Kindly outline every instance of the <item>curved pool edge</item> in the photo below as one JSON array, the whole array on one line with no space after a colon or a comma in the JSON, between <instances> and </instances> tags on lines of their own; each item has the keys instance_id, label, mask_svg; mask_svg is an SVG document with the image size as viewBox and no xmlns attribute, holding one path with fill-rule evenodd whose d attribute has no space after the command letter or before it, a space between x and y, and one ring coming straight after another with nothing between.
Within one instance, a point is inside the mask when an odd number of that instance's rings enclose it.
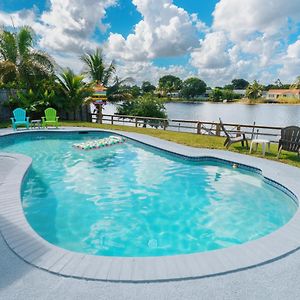
<instances>
[{"instance_id":1,"label":"curved pool edge","mask_svg":"<svg viewBox=\"0 0 300 300\"><path fill-rule=\"evenodd\" d=\"M276 231L262 238L232 247L202 253L156 257L141 257L133 258L94 256L72 252L53 245L42 238L32 229L25 217L21 203L21 185L24 177L31 164L31 158L23 155L0 152L0 157L15 160L13 168L0 184L0 230L3 237L10 249L26 262L34 266L59 275L81 279L124 282L141 282L179 280L200 278L228 273L242 270L268 263L292 253L300 248L300 215L299 208L291 220L285 225ZM300 200L300 187L296 180L300 177L300 169L279 163L267 160L225 151L193 148L139 134L107 130L68 128L60 131L66 132L73 131L102 131L116 133L151 146L181 155L192 157L212 157L233 162L261 170L263 176L272 181L280 184L290 191ZM0 131L0 136L12 132L7 130L6 132Z\"/></svg>"}]
</instances>

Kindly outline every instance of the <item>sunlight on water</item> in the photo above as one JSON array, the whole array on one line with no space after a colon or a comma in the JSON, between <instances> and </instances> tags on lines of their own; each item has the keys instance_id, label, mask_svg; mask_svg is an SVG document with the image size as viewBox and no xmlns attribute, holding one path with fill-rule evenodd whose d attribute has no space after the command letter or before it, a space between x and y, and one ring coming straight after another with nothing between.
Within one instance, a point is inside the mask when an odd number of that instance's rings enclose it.
<instances>
[{"instance_id":1,"label":"sunlight on water","mask_svg":"<svg viewBox=\"0 0 300 300\"><path fill-rule=\"evenodd\" d=\"M233 169L231 165L212 161L198 162L185 160L131 141L99 150L85 151L76 149L71 146L78 141L107 137L108 133L91 133L87 135L67 134L36 133L19 136L2 137L0 141L0 149L7 152L23 153L33 158L33 164L23 185L22 198L23 207L27 218L32 227L43 237L50 242L66 249L96 255L119 256L151 256L185 254L213 250L243 243L267 235L287 223L295 213L297 208L292 199L283 192L265 182L260 175L241 169Z\"/></svg>"}]
</instances>

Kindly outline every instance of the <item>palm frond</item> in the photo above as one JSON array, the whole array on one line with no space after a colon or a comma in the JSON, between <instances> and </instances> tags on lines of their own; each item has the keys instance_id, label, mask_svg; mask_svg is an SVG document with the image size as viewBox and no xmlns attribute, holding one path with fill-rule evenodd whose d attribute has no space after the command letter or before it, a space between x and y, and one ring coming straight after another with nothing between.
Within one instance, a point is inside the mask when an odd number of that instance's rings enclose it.
<instances>
[{"instance_id":1,"label":"palm frond","mask_svg":"<svg viewBox=\"0 0 300 300\"><path fill-rule=\"evenodd\" d=\"M6 60L16 63L18 55L17 42L16 44L15 36L13 33L6 31L0 31L0 53L2 60Z\"/></svg>"},{"instance_id":2,"label":"palm frond","mask_svg":"<svg viewBox=\"0 0 300 300\"><path fill-rule=\"evenodd\" d=\"M116 69L114 61L112 61L108 68L105 70L104 71L103 85L107 85L109 80L112 76L115 73Z\"/></svg>"},{"instance_id":3,"label":"palm frond","mask_svg":"<svg viewBox=\"0 0 300 300\"><path fill-rule=\"evenodd\" d=\"M33 61L39 65L45 70L46 70L49 76L53 74L54 72L54 64L55 64L51 56L50 56L46 53L42 51L38 51L34 50L30 52L30 61Z\"/></svg>"},{"instance_id":4,"label":"palm frond","mask_svg":"<svg viewBox=\"0 0 300 300\"><path fill-rule=\"evenodd\" d=\"M298 76L295 81L291 84L290 88L293 89L300 89L300 76Z\"/></svg>"},{"instance_id":5,"label":"palm frond","mask_svg":"<svg viewBox=\"0 0 300 300\"><path fill-rule=\"evenodd\" d=\"M20 29L16 36L16 38L19 54L21 58L26 57L28 54L29 56L30 51L33 46L34 40L34 33L33 31L30 27L26 26L25 26Z\"/></svg>"},{"instance_id":6,"label":"palm frond","mask_svg":"<svg viewBox=\"0 0 300 300\"><path fill-rule=\"evenodd\" d=\"M115 80L114 85L118 85L119 86L129 84L134 84L135 82L135 81L132 77L128 77L121 79L120 78L116 76Z\"/></svg>"},{"instance_id":7,"label":"palm frond","mask_svg":"<svg viewBox=\"0 0 300 300\"><path fill-rule=\"evenodd\" d=\"M15 64L9 61L1 61L0 64L0 80L5 83L9 82L14 80L14 79L19 77L18 71Z\"/></svg>"},{"instance_id":8,"label":"palm frond","mask_svg":"<svg viewBox=\"0 0 300 300\"><path fill-rule=\"evenodd\" d=\"M80 57L81 61L84 63L85 67L84 74L88 75L89 78L93 81L106 85L108 81L111 77L115 70L115 67L113 62L106 68L104 61L103 56L102 50L99 48L97 48L94 53L86 53Z\"/></svg>"}]
</instances>

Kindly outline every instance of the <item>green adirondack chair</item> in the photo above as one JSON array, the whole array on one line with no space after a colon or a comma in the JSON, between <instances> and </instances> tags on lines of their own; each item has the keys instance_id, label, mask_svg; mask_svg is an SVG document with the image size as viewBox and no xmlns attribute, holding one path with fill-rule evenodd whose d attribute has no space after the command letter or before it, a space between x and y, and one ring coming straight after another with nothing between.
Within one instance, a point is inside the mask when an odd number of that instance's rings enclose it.
<instances>
[{"instance_id":1,"label":"green adirondack chair","mask_svg":"<svg viewBox=\"0 0 300 300\"><path fill-rule=\"evenodd\" d=\"M16 130L18 126L25 125L28 130L30 125L29 121L29 117L26 117L26 112L25 110L21 108L18 108L13 111L13 113L14 117L11 118L12 124L13 129Z\"/></svg>"},{"instance_id":2,"label":"green adirondack chair","mask_svg":"<svg viewBox=\"0 0 300 300\"><path fill-rule=\"evenodd\" d=\"M56 129L59 126L58 121L59 117L56 116L57 113L55 109L51 108L47 108L45 111L45 117L42 117L42 126L44 127L48 127L48 125L52 126L56 126Z\"/></svg>"}]
</instances>

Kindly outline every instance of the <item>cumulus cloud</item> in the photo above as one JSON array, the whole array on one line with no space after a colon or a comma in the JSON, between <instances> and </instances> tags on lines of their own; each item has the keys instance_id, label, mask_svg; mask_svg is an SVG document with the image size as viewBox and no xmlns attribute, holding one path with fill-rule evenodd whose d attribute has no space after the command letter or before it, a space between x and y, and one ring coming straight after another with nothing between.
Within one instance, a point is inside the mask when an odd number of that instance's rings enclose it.
<instances>
[{"instance_id":1,"label":"cumulus cloud","mask_svg":"<svg viewBox=\"0 0 300 300\"><path fill-rule=\"evenodd\" d=\"M237 41L247 39L249 35L259 32L267 36L277 35L282 28L285 33L290 26L289 22L292 20L295 21L300 21L300 16L299 12L300 8L300 1L296 0L275 0L271 1L251 0L244 1L236 0L220 0L215 9L213 15L214 17L213 30L220 30L228 32L232 40Z\"/></svg>"},{"instance_id":2,"label":"cumulus cloud","mask_svg":"<svg viewBox=\"0 0 300 300\"><path fill-rule=\"evenodd\" d=\"M226 35L222 32L214 32L206 35L205 39L200 42L200 47L194 50L191 54L191 64L197 68L202 69L221 69L228 66L230 63L230 59L229 55L227 51L228 47L228 41Z\"/></svg>"},{"instance_id":3,"label":"cumulus cloud","mask_svg":"<svg viewBox=\"0 0 300 300\"><path fill-rule=\"evenodd\" d=\"M299 75L300 63L300 43L299 39L291 45L290 36L298 30L300 19L300 0L274 0L270 1L252 0L243 1L239 0L220 0L214 9L212 25L209 27L201 21L196 13L189 12L175 4L173 0L132 0L142 19L133 27L131 35L124 36L116 32L111 32L106 42L102 45L109 59L116 59L119 66L118 70L121 76L131 76L140 80L149 80L155 83L160 76L172 73L184 79L194 73L201 77L211 85L220 85L230 82L233 78L240 77L250 80L259 79L263 82L272 81L279 77L284 81L289 81ZM81 66L78 62L79 54L100 45L92 38L97 28L104 33L109 27L105 22L107 8L118 4L120 0L49 0L49 8L39 14L35 8L11 13L0 12L0 25L11 26L13 21L15 26L30 25L40 36L39 45L53 55L62 66L71 66L80 72ZM189 65L158 67L152 62L157 58L182 56L190 55Z\"/></svg>"},{"instance_id":4,"label":"cumulus cloud","mask_svg":"<svg viewBox=\"0 0 300 300\"><path fill-rule=\"evenodd\" d=\"M97 27L104 31L106 27L103 22L106 12L106 8L116 4L116 0L105 0L101 1L97 0L50 0L50 10L43 13L40 20L43 25L43 29L41 43L41 47L50 48L54 50L61 51L80 52L87 49L95 47L95 43L91 41L91 37Z\"/></svg>"},{"instance_id":5,"label":"cumulus cloud","mask_svg":"<svg viewBox=\"0 0 300 300\"><path fill-rule=\"evenodd\" d=\"M8 13L0 11L0 25L3 26L13 27L12 26L18 27L28 25L33 27L35 25L36 21L36 15L34 9L24 9L17 12L12 13Z\"/></svg>"},{"instance_id":6,"label":"cumulus cloud","mask_svg":"<svg viewBox=\"0 0 300 300\"><path fill-rule=\"evenodd\" d=\"M191 64L196 67L200 76L207 80L218 84L222 84L232 80L235 77L243 77L249 80L260 79L263 81L272 81L278 77L277 69L284 63L284 68L279 74L287 76L287 70L291 68L291 52L296 52L297 45L286 50L290 34L295 32L295 29L300 20L300 2L296 0L284 1L286 0L274 0L270 2L266 1L254 0L241 1L239 0L220 0L217 4L213 13L213 22L212 26L204 39L200 41L199 48L194 50L191 54Z\"/></svg>"},{"instance_id":7,"label":"cumulus cloud","mask_svg":"<svg viewBox=\"0 0 300 300\"><path fill-rule=\"evenodd\" d=\"M107 29L108 25L103 22L106 15L107 8L116 4L117 0L63 0L50 0L49 6L49 10L44 11L41 16L37 16L35 10L22 10L11 14L2 12L0 14L0 24L6 26L11 26L13 18L14 26L30 25L37 33L40 37L40 46L51 51L60 51L72 53L81 52L85 50L91 49L96 47L96 43L92 40L92 36L97 28L103 31Z\"/></svg>"},{"instance_id":8,"label":"cumulus cloud","mask_svg":"<svg viewBox=\"0 0 300 300\"><path fill-rule=\"evenodd\" d=\"M189 70L184 66L176 65L172 65L165 67L159 67L154 65L153 62L135 62L127 61L118 65L118 74L123 78L127 77L131 77L135 79L136 84L140 84L144 81L149 81L154 84L157 84L160 77L171 74L180 78L184 79L191 76L195 75Z\"/></svg>"},{"instance_id":9,"label":"cumulus cloud","mask_svg":"<svg viewBox=\"0 0 300 300\"><path fill-rule=\"evenodd\" d=\"M106 46L109 53L114 57L118 59L143 61L153 59L159 57L165 57L186 54L189 48L196 46L198 41L197 34L197 30L193 22L193 18L183 9L173 4L173 0L132 0L133 3L142 16L142 20L134 27L134 32L125 38L121 35L117 33L111 33Z\"/></svg>"},{"instance_id":10,"label":"cumulus cloud","mask_svg":"<svg viewBox=\"0 0 300 300\"><path fill-rule=\"evenodd\" d=\"M288 46L286 53L283 59L283 66L280 70L279 74L282 78L286 78L289 82L293 82L293 81L296 77L300 75L300 40L297 40L296 42Z\"/></svg>"}]
</instances>

